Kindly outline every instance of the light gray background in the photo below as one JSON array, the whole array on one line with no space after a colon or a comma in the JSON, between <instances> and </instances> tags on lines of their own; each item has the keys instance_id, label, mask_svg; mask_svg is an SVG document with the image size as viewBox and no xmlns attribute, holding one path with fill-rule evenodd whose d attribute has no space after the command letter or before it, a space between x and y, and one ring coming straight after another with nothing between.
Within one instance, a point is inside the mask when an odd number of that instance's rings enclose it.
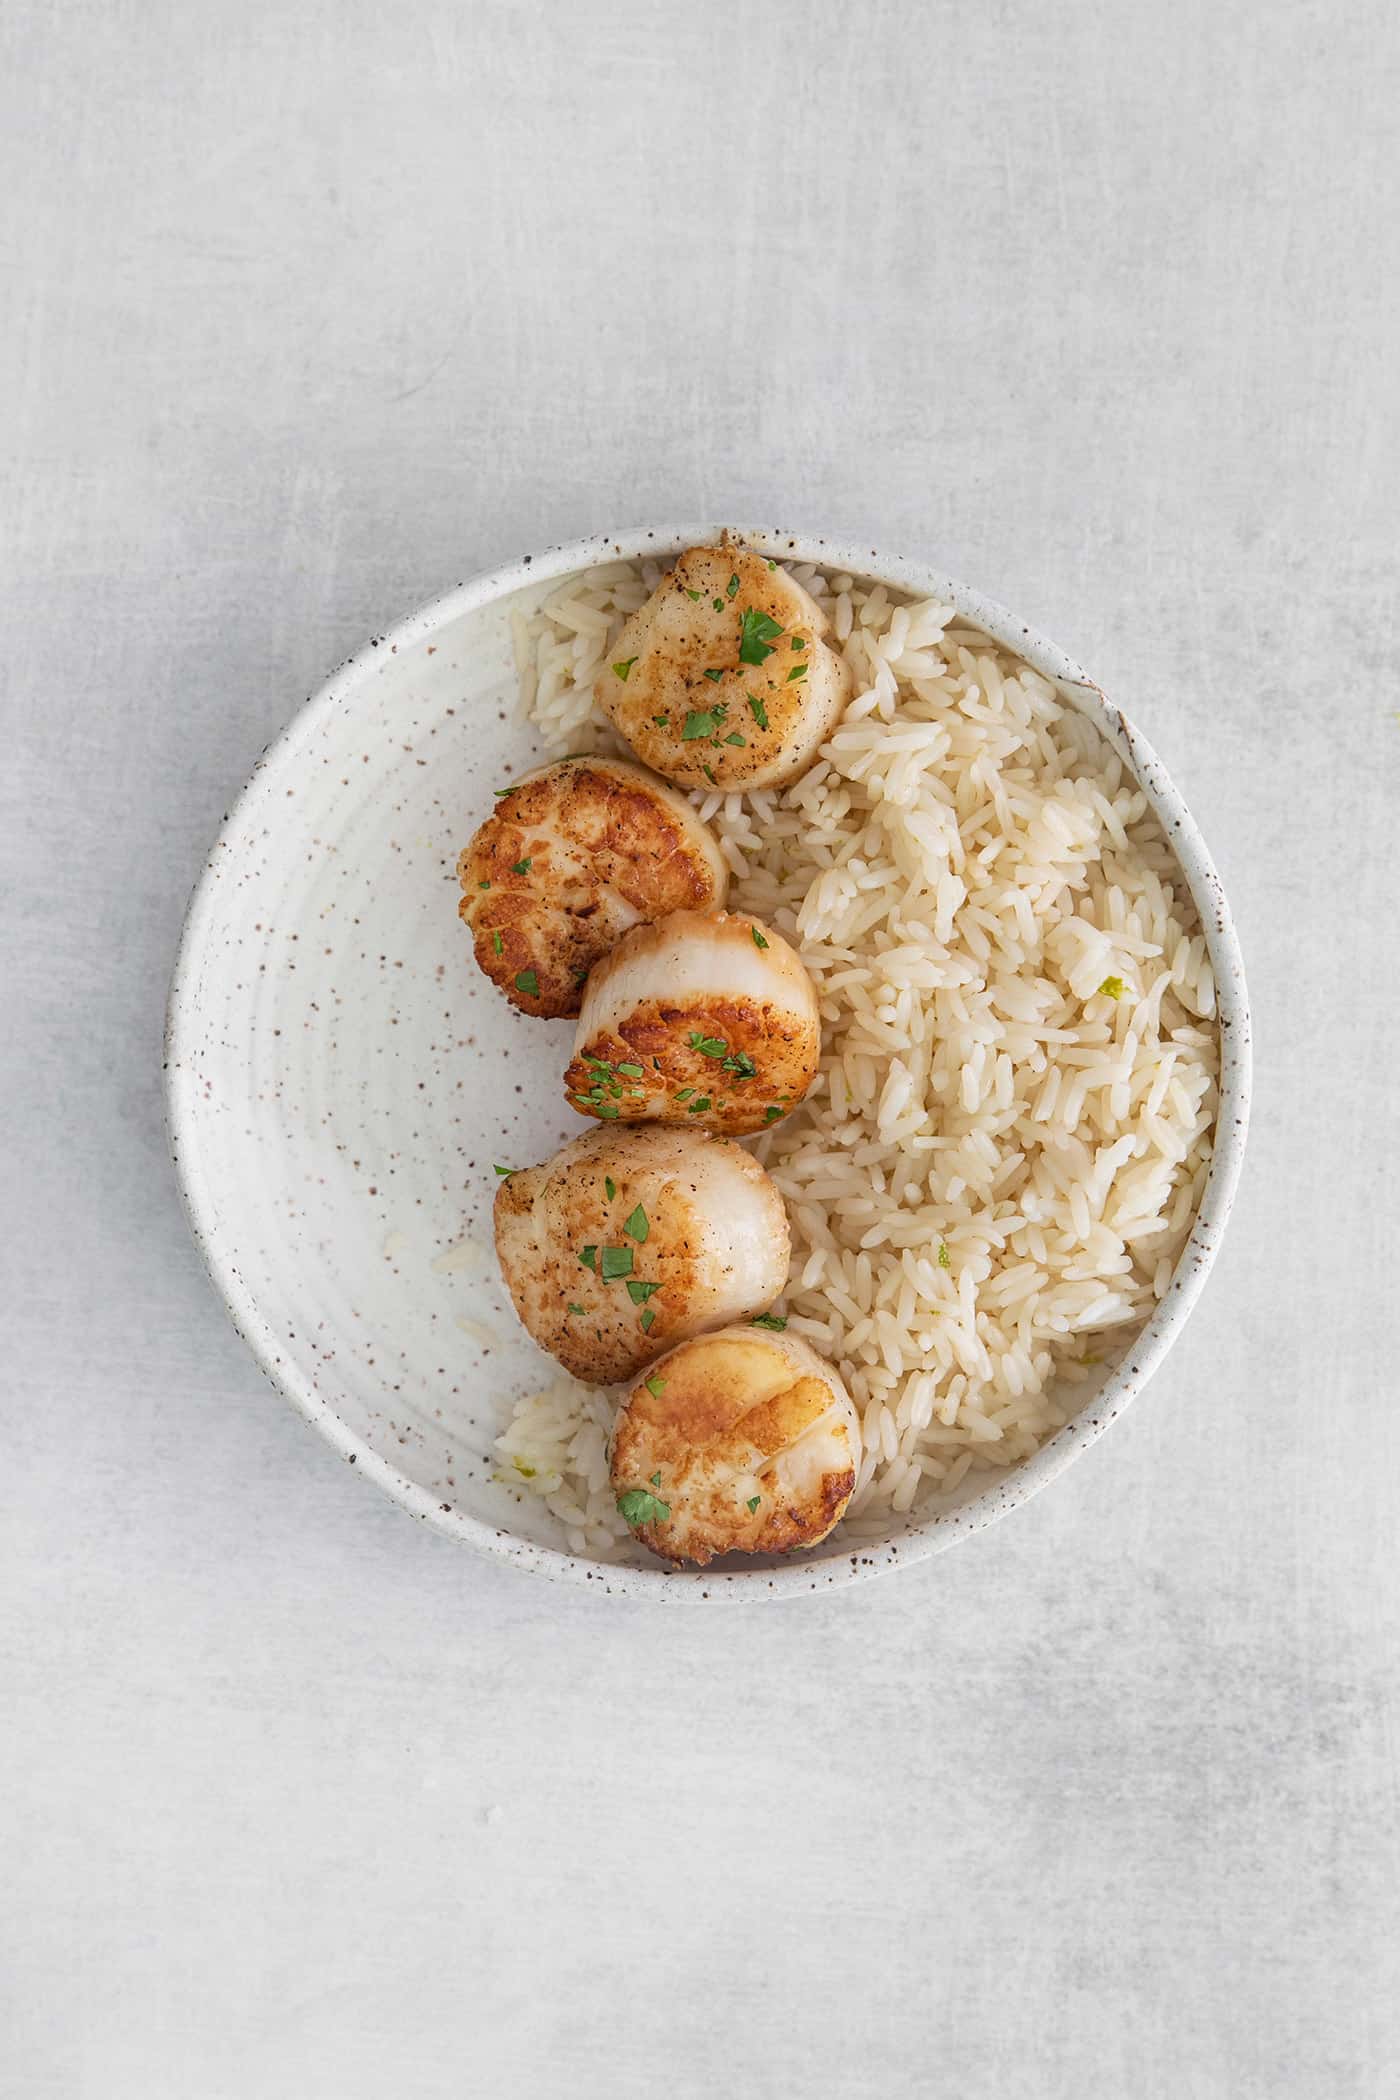
<instances>
[{"instance_id":1,"label":"light gray background","mask_svg":"<svg viewBox=\"0 0 1400 2100\"><path fill-rule=\"evenodd\" d=\"M833 4L442 4L131 0L53 7L11 0L2 27L3 802L5 1131L0 2090L27 2100L369 2100L369 2096L928 2095L1333 2100L1400 2092L1397 1980L1397 789L1397 29L1389 5ZM1257 1118L1237 1218L1203 1304L1149 1396L1079 1468L991 1535L854 1594L712 1619L603 1602L481 1564L359 1486L253 1372L203 1278L166 1167L159 1075L161 1007L185 896L232 791L287 713L368 633L484 564L590 528L686 515L747 514L924 555L1025 612L1139 716L1195 808L1234 899L1258 1016Z\"/></svg>"}]
</instances>

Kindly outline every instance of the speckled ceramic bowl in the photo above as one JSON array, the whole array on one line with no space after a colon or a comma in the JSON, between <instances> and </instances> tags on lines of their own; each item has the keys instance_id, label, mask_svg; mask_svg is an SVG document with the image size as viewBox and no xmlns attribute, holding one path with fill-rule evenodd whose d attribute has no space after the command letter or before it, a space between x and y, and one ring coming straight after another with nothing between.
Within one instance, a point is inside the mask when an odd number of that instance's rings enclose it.
<instances>
[{"instance_id":1,"label":"speckled ceramic bowl","mask_svg":"<svg viewBox=\"0 0 1400 2100\"><path fill-rule=\"evenodd\" d=\"M942 598L1049 678L1099 725L1135 770L1175 845L1203 920L1219 991L1224 1056L1219 1141L1201 1212L1164 1303L1064 1431L1010 1475L968 1480L955 1506L895 1520L878 1542L834 1536L814 1553L786 1562L684 1573L591 1561L559 1550L553 1518L539 1503L495 1481L491 1447L514 1398L557 1375L518 1328L489 1253L494 1161L540 1160L579 1129L558 1088L572 1025L522 1018L475 971L457 913L456 857L501 781L541 755L515 714L510 612L531 609L562 577L620 557L669 554L720 529L698 526L593 538L526 558L433 602L344 664L261 758L217 841L189 908L169 1004L167 1056L171 1139L191 1224L217 1287L260 1366L349 1463L417 1517L501 1560L618 1595L713 1602L825 1589L927 1556L986 1525L1039 1490L1115 1421L1159 1364L1194 1303L1219 1243L1241 1166L1249 1077L1248 1013L1240 954L1219 882L1198 832L1149 745L1069 659L998 606L916 562L747 525L730 529L763 552L880 578L899 591Z\"/></svg>"}]
</instances>

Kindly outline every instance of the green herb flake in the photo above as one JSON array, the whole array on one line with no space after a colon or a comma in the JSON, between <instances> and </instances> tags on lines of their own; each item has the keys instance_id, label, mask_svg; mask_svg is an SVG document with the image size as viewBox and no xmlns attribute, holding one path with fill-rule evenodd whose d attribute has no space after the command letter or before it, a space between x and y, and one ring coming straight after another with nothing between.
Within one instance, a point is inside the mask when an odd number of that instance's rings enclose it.
<instances>
[{"instance_id":1,"label":"green herb flake","mask_svg":"<svg viewBox=\"0 0 1400 2100\"><path fill-rule=\"evenodd\" d=\"M605 1177L605 1191L607 1199L610 1201L614 1199L616 1195L616 1185L611 1177Z\"/></svg>"},{"instance_id":2,"label":"green herb flake","mask_svg":"<svg viewBox=\"0 0 1400 2100\"><path fill-rule=\"evenodd\" d=\"M766 564L767 569L771 572L776 571L778 564L773 560L769 560Z\"/></svg>"},{"instance_id":3,"label":"green herb flake","mask_svg":"<svg viewBox=\"0 0 1400 2100\"><path fill-rule=\"evenodd\" d=\"M628 1293L633 1303L642 1305L661 1288L660 1282L629 1278L627 1282Z\"/></svg>"},{"instance_id":4,"label":"green herb flake","mask_svg":"<svg viewBox=\"0 0 1400 2100\"><path fill-rule=\"evenodd\" d=\"M518 973L514 981L516 989L528 996L535 997L539 996L538 976L535 970L531 969Z\"/></svg>"},{"instance_id":5,"label":"green herb flake","mask_svg":"<svg viewBox=\"0 0 1400 2100\"><path fill-rule=\"evenodd\" d=\"M579 1259L582 1266L596 1272L597 1266L597 1244L590 1243L579 1250Z\"/></svg>"},{"instance_id":6,"label":"green herb flake","mask_svg":"<svg viewBox=\"0 0 1400 2100\"><path fill-rule=\"evenodd\" d=\"M486 891L491 888L491 883L489 879L483 879L478 884L479 889Z\"/></svg>"},{"instance_id":7,"label":"green herb flake","mask_svg":"<svg viewBox=\"0 0 1400 2100\"><path fill-rule=\"evenodd\" d=\"M757 1076L757 1068L750 1054L742 1051L725 1058L721 1069L742 1080L752 1079Z\"/></svg>"},{"instance_id":8,"label":"green herb flake","mask_svg":"<svg viewBox=\"0 0 1400 2100\"><path fill-rule=\"evenodd\" d=\"M618 1064L615 1069L619 1075L630 1078L643 1077L643 1067L639 1064L632 1062L624 1062Z\"/></svg>"},{"instance_id":9,"label":"green herb flake","mask_svg":"<svg viewBox=\"0 0 1400 2100\"><path fill-rule=\"evenodd\" d=\"M686 595L694 602L698 602L703 594L700 590L692 590L687 587L682 587L686 589Z\"/></svg>"},{"instance_id":10,"label":"green herb flake","mask_svg":"<svg viewBox=\"0 0 1400 2100\"><path fill-rule=\"evenodd\" d=\"M806 675L809 667L807 662L803 661L790 668L785 683L793 682L802 678Z\"/></svg>"},{"instance_id":11,"label":"green herb flake","mask_svg":"<svg viewBox=\"0 0 1400 2100\"><path fill-rule=\"evenodd\" d=\"M688 1087L677 1091L674 1099L679 1103L685 1102L691 1098L696 1090L692 1087Z\"/></svg>"},{"instance_id":12,"label":"green herb flake","mask_svg":"<svg viewBox=\"0 0 1400 2100\"><path fill-rule=\"evenodd\" d=\"M619 1115L619 1109L615 1103L604 1101L590 1101L589 1105L593 1113L602 1119L611 1120L617 1119Z\"/></svg>"},{"instance_id":13,"label":"green herb flake","mask_svg":"<svg viewBox=\"0 0 1400 2100\"><path fill-rule=\"evenodd\" d=\"M937 1259L940 1267L946 1270L951 1269L951 1258L946 1242L940 1241Z\"/></svg>"},{"instance_id":14,"label":"green herb flake","mask_svg":"<svg viewBox=\"0 0 1400 2100\"><path fill-rule=\"evenodd\" d=\"M671 1513L670 1506L660 1499L648 1489L632 1489L617 1497L617 1509L628 1524L635 1527L669 1520Z\"/></svg>"},{"instance_id":15,"label":"green herb flake","mask_svg":"<svg viewBox=\"0 0 1400 2100\"><path fill-rule=\"evenodd\" d=\"M626 682L634 665L638 659L635 655L633 658L613 663L611 667L614 673L622 682Z\"/></svg>"},{"instance_id":16,"label":"green herb flake","mask_svg":"<svg viewBox=\"0 0 1400 2100\"><path fill-rule=\"evenodd\" d=\"M766 731L769 726L765 705L762 699L749 693L746 697L758 728Z\"/></svg>"},{"instance_id":17,"label":"green herb flake","mask_svg":"<svg viewBox=\"0 0 1400 2100\"><path fill-rule=\"evenodd\" d=\"M807 645L805 638L799 635L792 635L790 646L794 652L804 651Z\"/></svg>"},{"instance_id":18,"label":"green herb flake","mask_svg":"<svg viewBox=\"0 0 1400 2100\"><path fill-rule=\"evenodd\" d=\"M754 945L761 950L767 950L769 942L756 926L750 928Z\"/></svg>"},{"instance_id":19,"label":"green herb flake","mask_svg":"<svg viewBox=\"0 0 1400 2100\"><path fill-rule=\"evenodd\" d=\"M783 1111L780 1107L770 1104L765 1110L765 1123L771 1123L781 1118Z\"/></svg>"},{"instance_id":20,"label":"green herb flake","mask_svg":"<svg viewBox=\"0 0 1400 2100\"><path fill-rule=\"evenodd\" d=\"M648 1305L643 1311L640 1317L640 1325L644 1333L649 1333L654 1323L656 1317L655 1310Z\"/></svg>"},{"instance_id":21,"label":"green herb flake","mask_svg":"<svg viewBox=\"0 0 1400 2100\"><path fill-rule=\"evenodd\" d=\"M493 944L493 952L499 956L503 951L504 944L502 936L499 930L493 930L492 938Z\"/></svg>"},{"instance_id":22,"label":"green herb flake","mask_svg":"<svg viewBox=\"0 0 1400 2100\"><path fill-rule=\"evenodd\" d=\"M726 745L732 746L745 747L747 741L744 736L736 731L729 734L723 740Z\"/></svg>"},{"instance_id":23,"label":"green herb flake","mask_svg":"<svg viewBox=\"0 0 1400 2100\"><path fill-rule=\"evenodd\" d=\"M717 612L722 611L724 607L724 600L717 596L712 601L712 609Z\"/></svg>"},{"instance_id":24,"label":"green herb flake","mask_svg":"<svg viewBox=\"0 0 1400 2100\"><path fill-rule=\"evenodd\" d=\"M654 1397L659 1398L667 1381L659 1375L653 1375L645 1381L646 1388Z\"/></svg>"},{"instance_id":25,"label":"green herb flake","mask_svg":"<svg viewBox=\"0 0 1400 2100\"><path fill-rule=\"evenodd\" d=\"M716 668L707 668L703 674L706 679L714 682L718 682L722 679L724 674L722 669Z\"/></svg>"},{"instance_id":26,"label":"green herb flake","mask_svg":"<svg viewBox=\"0 0 1400 2100\"><path fill-rule=\"evenodd\" d=\"M726 587L726 595L730 600L736 595L740 586L739 574L733 573L730 578Z\"/></svg>"},{"instance_id":27,"label":"green herb flake","mask_svg":"<svg viewBox=\"0 0 1400 2100\"><path fill-rule=\"evenodd\" d=\"M700 1097L690 1103L687 1113L693 1115L708 1111L712 1106L710 1097Z\"/></svg>"},{"instance_id":28,"label":"green herb flake","mask_svg":"<svg viewBox=\"0 0 1400 2100\"><path fill-rule=\"evenodd\" d=\"M1116 1001L1123 996L1125 988L1124 980L1120 976L1110 975L1104 979L1098 988L1098 993Z\"/></svg>"},{"instance_id":29,"label":"green herb flake","mask_svg":"<svg viewBox=\"0 0 1400 2100\"><path fill-rule=\"evenodd\" d=\"M532 865L532 860L529 856L512 864L511 873L523 876L530 872Z\"/></svg>"},{"instance_id":30,"label":"green herb flake","mask_svg":"<svg viewBox=\"0 0 1400 2100\"><path fill-rule=\"evenodd\" d=\"M661 728L665 728L669 726L670 718L669 713L656 715L651 718L654 725Z\"/></svg>"},{"instance_id":31,"label":"green herb flake","mask_svg":"<svg viewBox=\"0 0 1400 2100\"><path fill-rule=\"evenodd\" d=\"M496 1176L500 1178L510 1178L517 1170L497 1164L493 1166L493 1171Z\"/></svg>"},{"instance_id":32,"label":"green herb flake","mask_svg":"<svg viewBox=\"0 0 1400 2100\"><path fill-rule=\"evenodd\" d=\"M772 1332L781 1332L785 1330L788 1323L786 1317L769 1314L754 1317L749 1324Z\"/></svg>"},{"instance_id":33,"label":"green herb flake","mask_svg":"<svg viewBox=\"0 0 1400 2100\"><path fill-rule=\"evenodd\" d=\"M756 608L748 608L741 613L739 661L757 666L762 665L773 652L771 642L783 632L779 623L766 613Z\"/></svg>"},{"instance_id":34,"label":"green herb flake","mask_svg":"<svg viewBox=\"0 0 1400 2100\"><path fill-rule=\"evenodd\" d=\"M601 1249L599 1261L599 1274L604 1282L623 1279L631 1274L633 1266L633 1253L631 1248L616 1246L606 1246Z\"/></svg>"},{"instance_id":35,"label":"green herb flake","mask_svg":"<svg viewBox=\"0 0 1400 2100\"><path fill-rule=\"evenodd\" d=\"M718 727L721 716L714 710L692 710L687 714L682 731L682 741L694 741L713 734Z\"/></svg>"},{"instance_id":36,"label":"green herb flake","mask_svg":"<svg viewBox=\"0 0 1400 2100\"><path fill-rule=\"evenodd\" d=\"M495 798L500 799L509 795L515 791L515 786L511 785L506 787L497 789L493 791Z\"/></svg>"},{"instance_id":37,"label":"green herb flake","mask_svg":"<svg viewBox=\"0 0 1400 2100\"><path fill-rule=\"evenodd\" d=\"M567 1308L568 1313L573 1316L585 1316L585 1308L581 1305L570 1302Z\"/></svg>"},{"instance_id":38,"label":"green herb flake","mask_svg":"<svg viewBox=\"0 0 1400 2100\"><path fill-rule=\"evenodd\" d=\"M761 1501L761 1495L755 1495L747 1500L746 1506L750 1514L755 1513L759 1508Z\"/></svg>"},{"instance_id":39,"label":"green herb flake","mask_svg":"<svg viewBox=\"0 0 1400 2100\"><path fill-rule=\"evenodd\" d=\"M700 1032L692 1032L688 1038L689 1046L707 1058L720 1059L726 1055L728 1047L725 1039L709 1037Z\"/></svg>"},{"instance_id":40,"label":"green herb flake","mask_svg":"<svg viewBox=\"0 0 1400 2100\"><path fill-rule=\"evenodd\" d=\"M639 1204L623 1224L623 1232L639 1244L645 1243L649 1235L649 1221L644 1207Z\"/></svg>"},{"instance_id":41,"label":"green herb flake","mask_svg":"<svg viewBox=\"0 0 1400 2100\"><path fill-rule=\"evenodd\" d=\"M708 764L702 764L702 772L712 785L717 785L716 777L712 770Z\"/></svg>"}]
</instances>

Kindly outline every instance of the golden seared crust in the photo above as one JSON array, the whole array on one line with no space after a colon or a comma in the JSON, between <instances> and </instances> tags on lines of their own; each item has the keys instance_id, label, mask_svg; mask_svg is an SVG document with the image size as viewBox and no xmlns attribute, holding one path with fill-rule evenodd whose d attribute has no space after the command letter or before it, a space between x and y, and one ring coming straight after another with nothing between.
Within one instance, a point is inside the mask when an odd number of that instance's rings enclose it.
<instances>
[{"instance_id":1,"label":"golden seared crust","mask_svg":"<svg viewBox=\"0 0 1400 2100\"><path fill-rule=\"evenodd\" d=\"M552 1017L577 1015L587 973L627 929L683 908L721 903L727 883L722 856L692 810L670 789L624 761L573 758L526 777L506 796L459 857L460 915L472 931L477 964L522 1012Z\"/></svg>"},{"instance_id":2,"label":"golden seared crust","mask_svg":"<svg viewBox=\"0 0 1400 2100\"><path fill-rule=\"evenodd\" d=\"M734 1137L762 1130L790 1112L805 1097L819 1068L820 1016L810 980L796 952L775 931L745 914L683 914L629 936L595 969L588 987L573 1058L565 1074L565 1095L579 1112L604 1120L653 1121L712 1129ZM649 995L653 983L670 987Z\"/></svg>"},{"instance_id":3,"label":"golden seared crust","mask_svg":"<svg viewBox=\"0 0 1400 2100\"><path fill-rule=\"evenodd\" d=\"M620 1498L642 1491L668 1512L663 1516L644 1500L627 1514L639 1539L664 1558L703 1565L724 1552L782 1553L818 1544L840 1520L854 1488L859 1425L841 1382L802 1345L736 1328L679 1345L631 1392L614 1428L611 1479Z\"/></svg>"},{"instance_id":4,"label":"golden seared crust","mask_svg":"<svg viewBox=\"0 0 1400 2100\"><path fill-rule=\"evenodd\" d=\"M815 602L774 563L740 546L688 549L643 608L629 619L595 688L595 697L641 759L668 778L687 786L743 787L790 780L809 763L814 745L833 723L850 689L845 663L822 640L830 624Z\"/></svg>"},{"instance_id":5,"label":"golden seared crust","mask_svg":"<svg viewBox=\"0 0 1400 2100\"><path fill-rule=\"evenodd\" d=\"M771 1303L786 1279L789 1239L781 1198L760 1164L738 1147L704 1134L625 1128L594 1130L542 1165L515 1172L497 1189L495 1215L498 1260L518 1315L536 1342L585 1383L610 1384L625 1379L684 1336Z\"/></svg>"}]
</instances>

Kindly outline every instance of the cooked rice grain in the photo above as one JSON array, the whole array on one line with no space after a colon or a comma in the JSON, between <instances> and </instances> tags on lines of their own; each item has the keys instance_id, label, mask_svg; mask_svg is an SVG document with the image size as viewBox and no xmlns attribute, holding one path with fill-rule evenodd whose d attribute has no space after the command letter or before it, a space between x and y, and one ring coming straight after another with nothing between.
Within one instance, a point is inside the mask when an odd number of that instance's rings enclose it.
<instances>
[{"instance_id":1,"label":"cooked rice grain","mask_svg":"<svg viewBox=\"0 0 1400 2100\"><path fill-rule=\"evenodd\" d=\"M793 1229L790 1325L840 1366L862 1418L865 1451L846 1529L874 1536L900 1514L947 1502L970 1472L1000 1471L1032 1454L1073 1413L1082 1385L1123 1348L1166 1290L1204 1189L1217 1103L1218 1043L1212 970L1184 878L1139 785L1110 744L1042 676L935 602L892 603L884 587L795 565L791 573L825 606L854 676L854 699L814 767L788 791L691 797L718 837L735 877L732 904L771 921L800 948L821 998L825 1045L820 1078L801 1110L751 1144L786 1196ZM565 584L515 636L524 713L551 748L615 748L590 692L616 631L659 580L659 564L616 564ZM499 1443L503 1476L544 1498L572 1551L611 1557L628 1536L607 1484L606 1441L613 1403L566 1379L519 1403Z\"/></svg>"}]
</instances>

